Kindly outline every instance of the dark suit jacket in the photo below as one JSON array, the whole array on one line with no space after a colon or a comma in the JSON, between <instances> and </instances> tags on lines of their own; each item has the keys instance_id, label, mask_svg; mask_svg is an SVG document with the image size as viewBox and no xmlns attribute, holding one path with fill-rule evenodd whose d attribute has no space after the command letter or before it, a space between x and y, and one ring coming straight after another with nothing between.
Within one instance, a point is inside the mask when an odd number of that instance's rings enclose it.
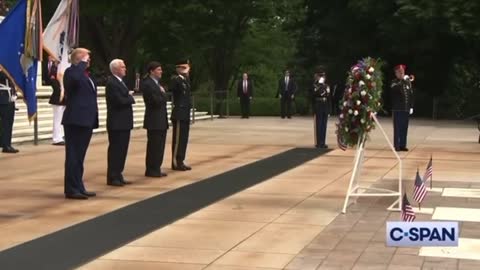
<instances>
[{"instance_id":1,"label":"dark suit jacket","mask_svg":"<svg viewBox=\"0 0 480 270\"><path fill-rule=\"evenodd\" d=\"M72 125L89 128L98 128L98 116L97 93L95 82L86 74L87 62L82 62L76 65L72 65L68 68L65 71L63 79L65 91L65 98L66 106L62 121L62 125Z\"/></svg>"},{"instance_id":2,"label":"dark suit jacket","mask_svg":"<svg viewBox=\"0 0 480 270\"><path fill-rule=\"evenodd\" d=\"M107 130L129 130L133 129L133 113L132 106L135 102L134 98L128 94L129 90L119 79L112 75L108 79L106 85L106 92L107 114Z\"/></svg>"},{"instance_id":3,"label":"dark suit jacket","mask_svg":"<svg viewBox=\"0 0 480 270\"><path fill-rule=\"evenodd\" d=\"M140 85L140 89L143 95L145 106L144 123L143 127L148 130L168 130L167 103L167 97L166 93L162 92L160 88L152 78L148 76L148 77L143 80Z\"/></svg>"},{"instance_id":4,"label":"dark suit jacket","mask_svg":"<svg viewBox=\"0 0 480 270\"><path fill-rule=\"evenodd\" d=\"M283 77L279 80L277 93L276 97L282 96L282 98L289 98L293 95L294 95L297 89L297 86L295 81L290 75L288 86L286 86L285 81L285 77Z\"/></svg>"},{"instance_id":5,"label":"dark suit jacket","mask_svg":"<svg viewBox=\"0 0 480 270\"><path fill-rule=\"evenodd\" d=\"M8 91L0 90L0 105L7 105L11 103L10 97L15 94L15 87L12 81L9 80L6 75L2 72L0 72L0 84L6 85L7 84L6 82L8 81L8 84L11 89L10 90L10 95Z\"/></svg>"},{"instance_id":6,"label":"dark suit jacket","mask_svg":"<svg viewBox=\"0 0 480 270\"><path fill-rule=\"evenodd\" d=\"M174 121L190 121L190 117L192 104L191 99L191 89L190 78L179 75L175 75L171 80L171 84L169 89L172 93L173 101L173 106L171 118Z\"/></svg>"},{"instance_id":7,"label":"dark suit jacket","mask_svg":"<svg viewBox=\"0 0 480 270\"><path fill-rule=\"evenodd\" d=\"M251 80L249 78L247 81L247 91L246 95L243 91L243 79L240 79L237 86L237 96L240 97L252 97L253 95L253 84Z\"/></svg>"}]
</instances>

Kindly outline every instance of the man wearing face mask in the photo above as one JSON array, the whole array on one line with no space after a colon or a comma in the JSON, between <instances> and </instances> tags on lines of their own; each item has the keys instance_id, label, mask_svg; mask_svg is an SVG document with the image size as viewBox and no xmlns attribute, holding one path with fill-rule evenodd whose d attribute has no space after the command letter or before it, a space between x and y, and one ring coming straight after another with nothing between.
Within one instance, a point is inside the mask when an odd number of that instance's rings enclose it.
<instances>
[{"instance_id":1,"label":"man wearing face mask","mask_svg":"<svg viewBox=\"0 0 480 270\"><path fill-rule=\"evenodd\" d=\"M314 80L313 85L311 92L312 102L312 108L314 116L314 127L315 147L320 148L329 148L325 143L326 139L326 133L328 121L328 115L330 111L330 88L326 81L326 75L323 68L318 68L314 76Z\"/></svg>"},{"instance_id":2,"label":"man wearing face mask","mask_svg":"<svg viewBox=\"0 0 480 270\"><path fill-rule=\"evenodd\" d=\"M407 144L407 139L409 120L409 115L413 114L414 98L412 84L414 78L413 74L409 76L405 74L406 66L404 65L397 65L394 69L396 78L392 82L391 87L392 109L393 113L394 135L394 146L396 151L408 151Z\"/></svg>"},{"instance_id":3,"label":"man wearing face mask","mask_svg":"<svg viewBox=\"0 0 480 270\"><path fill-rule=\"evenodd\" d=\"M190 122L190 116L192 103L191 100L191 86L189 74L190 68L190 64L188 60L185 60L177 62L176 67L177 74L173 77L169 88L172 93L173 103L171 118L173 131L172 146L172 170L183 171L191 170L191 167L186 165L184 162L185 159L189 136Z\"/></svg>"},{"instance_id":4,"label":"man wearing face mask","mask_svg":"<svg viewBox=\"0 0 480 270\"><path fill-rule=\"evenodd\" d=\"M85 188L83 180L84 170L83 166L87 150L93 133L93 129L98 128L98 116L97 93L96 85L90 76L87 69L90 65L90 51L84 48L77 48L72 51L71 56L71 61L72 65L66 69L63 79L65 91L66 106L62 120L65 134L65 147L66 153L64 182L65 180L65 197L68 199L86 199L97 195L93 192L88 192Z\"/></svg>"}]
</instances>

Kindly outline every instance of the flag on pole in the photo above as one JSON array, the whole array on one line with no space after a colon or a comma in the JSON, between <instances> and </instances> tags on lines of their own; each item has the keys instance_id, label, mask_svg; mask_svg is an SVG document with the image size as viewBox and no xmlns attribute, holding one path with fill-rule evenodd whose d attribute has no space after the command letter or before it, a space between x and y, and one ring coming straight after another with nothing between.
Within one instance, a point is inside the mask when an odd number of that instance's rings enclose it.
<instances>
[{"instance_id":1,"label":"flag on pole","mask_svg":"<svg viewBox=\"0 0 480 270\"><path fill-rule=\"evenodd\" d=\"M0 68L14 84L15 88L22 93L23 99L27 106L29 120L35 119L37 111L36 85L38 60L42 61L42 38L41 34L43 29L41 17L41 0L19 0L13 9L11 10L0 24L0 37L6 37L4 41L0 42Z\"/></svg>"},{"instance_id":2,"label":"flag on pole","mask_svg":"<svg viewBox=\"0 0 480 270\"><path fill-rule=\"evenodd\" d=\"M433 175L433 166L432 155L429 162L427 165L425 173L423 179L426 184L426 181L430 178L431 182L433 180L431 179Z\"/></svg>"},{"instance_id":3,"label":"flag on pole","mask_svg":"<svg viewBox=\"0 0 480 270\"><path fill-rule=\"evenodd\" d=\"M71 49L78 45L79 29L79 4L78 0L62 0L56 10L53 16L49 22L43 34L44 44L44 48L47 52L50 55L60 62L57 72L60 78L62 77L65 70L70 66L69 59L68 60Z\"/></svg>"},{"instance_id":4,"label":"flag on pole","mask_svg":"<svg viewBox=\"0 0 480 270\"><path fill-rule=\"evenodd\" d=\"M402 206L402 210L401 217L402 215L402 220L406 222L413 222L415 219L416 218L415 213L413 209L408 200L406 193L405 192L403 199Z\"/></svg>"},{"instance_id":5,"label":"flag on pole","mask_svg":"<svg viewBox=\"0 0 480 270\"><path fill-rule=\"evenodd\" d=\"M426 197L427 191L426 187L423 181L420 177L418 169L417 170L416 177L414 187L414 191L413 196L414 200L420 204L421 204L425 197Z\"/></svg>"}]
</instances>

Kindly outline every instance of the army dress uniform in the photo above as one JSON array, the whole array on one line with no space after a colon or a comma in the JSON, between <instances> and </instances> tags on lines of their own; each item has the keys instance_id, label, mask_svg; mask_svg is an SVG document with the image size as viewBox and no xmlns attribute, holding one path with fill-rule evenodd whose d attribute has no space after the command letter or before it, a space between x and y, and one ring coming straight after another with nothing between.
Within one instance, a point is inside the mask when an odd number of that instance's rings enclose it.
<instances>
[{"instance_id":1,"label":"army dress uniform","mask_svg":"<svg viewBox=\"0 0 480 270\"><path fill-rule=\"evenodd\" d=\"M325 142L326 140L326 133L328 121L328 117L330 110L330 87L324 81L320 81L323 77L318 80L315 80L311 91L312 101L312 107L314 119L314 130L315 146L318 148L326 148L328 147Z\"/></svg>"},{"instance_id":2,"label":"army dress uniform","mask_svg":"<svg viewBox=\"0 0 480 270\"><path fill-rule=\"evenodd\" d=\"M189 138L190 118L192 104L191 97L191 85L190 80L187 74L179 74L173 76L169 89L172 93L172 102L173 106L171 116L173 132L172 143L172 169L182 171L190 170L191 168L184 163ZM177 66L183 64L181 61ZM188 62L184 63L188 65Z\"/></svg>"},{"instance_id":3,"label":"army dress uniform","mask_svg":"<svg viewBox=\"0 0 480 270\"><path fill-rule=\"evenodd\" d=\"M14 84L7 77L0 69L0 112L1 132L0 130L1 138L1 142L2 152L7 153L16 153L19 151L11 146L13 127L15 112L15 107L16 93Z\"/></svg>"},{"instance_id":4,"label":"army dress uniform","mask_svg":"<svg viewBox=\"0 0 480 270\"><path fill-rule=\"evenodd\" d=\"M414 102L414 98L412 86L410 79L406 75L406 78L402 79L397 78L392 81L391 88L392 108L393 114L394 136L394 146L396 151L408 151L407 144L407 139L409 120L409 115L413 110Z\"/></svg>"}]
</instances>

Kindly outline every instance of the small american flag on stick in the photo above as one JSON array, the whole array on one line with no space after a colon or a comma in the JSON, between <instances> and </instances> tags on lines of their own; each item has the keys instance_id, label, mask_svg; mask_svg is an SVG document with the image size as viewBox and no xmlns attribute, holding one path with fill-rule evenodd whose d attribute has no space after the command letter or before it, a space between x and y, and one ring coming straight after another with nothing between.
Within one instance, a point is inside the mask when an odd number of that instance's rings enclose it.
<instances>
[{"instance_id":1,"label":"small american flag on stick","mask_svg":"<svg viewBox=\"0 0 480 270\"><path fill-rule=\"evenodd\" d=\"M423 179L426 184L426 182L429 178L430 180L430 186L432 189L432 184L433 168L432 155L429 162L427 165L425 173Z\"/></svg>"},{"instance_id":2,"label":"small american flag on stick","mask_svg":"<svg viewBox=\"0 0 480 270\"><path fill-rule=\"evenodd\" d=\"M416 218L415 213L413 209L408 200L406 193L405 193L403 198L402 207L402 220L406 222L413 222L415 219Z\"/></svg>"},{"instance_id":3,"label":"small american flag on stick","mask_svg":"<svg viewBox=\"0 0 480 270\"><path fill-rule=\"evenodd\" d=\"M425 185L423 181L420 177L418 169L417 170L414 188L413 197L416 202L418 202L420 208L420 205L426 196L427 194L427 190Z\"/></svg>"}]
</instances>

